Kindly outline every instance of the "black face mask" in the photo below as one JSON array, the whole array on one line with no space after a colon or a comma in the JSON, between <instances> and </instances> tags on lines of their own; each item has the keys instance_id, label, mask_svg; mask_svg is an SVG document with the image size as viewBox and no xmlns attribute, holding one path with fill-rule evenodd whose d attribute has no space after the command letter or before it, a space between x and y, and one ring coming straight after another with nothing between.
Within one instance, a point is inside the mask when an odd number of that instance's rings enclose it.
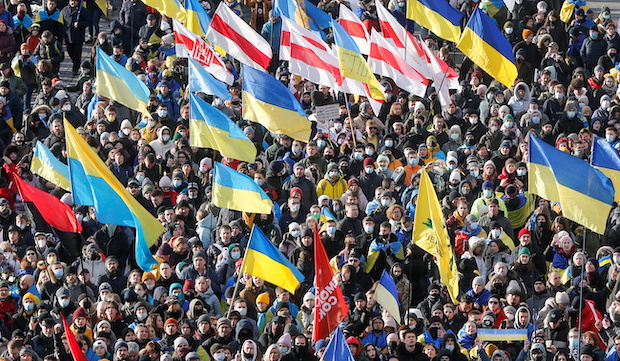
<instances>
[{"instance_id":1,"label":"black face mask","mask_svg":"<svg viewBox=\"0 0 620 361\"><path fill-rule=\"evenodd\" d=\"M437 294L430 294L429 296L429 300L432 302L437 302L439 299L439 295Z\"/></svg>"},{"instance_id":2,"label":"black face mask","mask_svg":"<svg viewBox=\"0 0 620 361\"><path fill-rule=\"evenodd\" d=\"M534 361L543 361L543 356L539 354L539 355L534 356Z\"/></svg>"},{"instance_id":3,"label":"black face mask","mask_svg":"<svg viewBox=\"0 0 620 361\"><path fill-rule=\"evenodd\" d=\"M492 327L493 325L493 321L488 319L485 320L484 319L482 323L484 327Z\"/></svg>"},{"instance_id":4,"label":"black face mask","mask_svg":"<svg viewBox=\"0 0 620 361\"><path fill-rule=\"evenodd\" d=\"M389 342L388 347L389 349L394 351L396 350L398 346L398 342L394 341L390 341L392 342Z\"/></svg>"},{"instance_id":5,"label":"black face mask","mask_svg":"<svg viewBox=\"0 0 620 361\"><path fill-rule=\"evenodd\" d=\"M253 359L254 355L255 354L245 352L244 350L242 353L244 359L250 360Z\"/></svg>"},{"instance_id":6,"label":"black face mask","mask_svg":"<svg viewBox=\"0 0 620 361\"><path fill-rule=\"evenodd\" d=\"M438 332L439 328L435 327L430 327L429 330L429 332L431 336L433 339L437 339L438 335Z\"/></svg>"},{"instance_id":7,"label":"black face mask","mask_svg":"<svg viewBox=\"0 0 620 361\"><path fill-rule=\"evenodd\" d=\"M538 221L537 223L537 227L540 228L544 228L546 224L546 222L544 221Z\"/></svg>"},{"instance_id":8,"label":"black face mask","mask_svg":"<svg viewBox=\"0 0 620 361\"><path fill-rule=\"evenodd\" d=\"M308 346L306 345L295 345L294 348L295 353L299 354L297 355L302 355L307 353L308 349Z\"/></svg>"}]
</instances>

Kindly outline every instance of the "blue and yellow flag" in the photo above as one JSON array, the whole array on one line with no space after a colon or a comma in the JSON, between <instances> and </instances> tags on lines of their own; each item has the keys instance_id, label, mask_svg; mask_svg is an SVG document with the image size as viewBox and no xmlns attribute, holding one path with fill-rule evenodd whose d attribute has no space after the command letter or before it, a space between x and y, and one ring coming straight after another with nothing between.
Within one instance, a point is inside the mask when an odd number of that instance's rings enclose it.
<instances>
[{"instance_id":1,"label":"blue and yellow flag","mask_svg":"<svg viewBox=\"0 0 620 361\"><path fill-rule=\"evenodd\" d=\"M400 302L399 300L397 288L395 282L392 277L388 274L386 270L383 270L379 283L376 288L375 293L375 299L384 309L388 311L398 324L401 324Z\"/></svg>"},{"instance_id":2,"label":"blue and yellow flag","mask_svg":"<svg viewBox=\"0 0 620 361\"><path fill-rule=\"evenodd\" d=\"M269 74L248 66L243 66L243 118L263 125L271 132L279 134L285 134L294 139L306 142L310 139L311 131L311 123L306 117L305 112L298 101L286 86Z\"/></svg>"},{"instance_id":3,"label":"blue and yellow flag","mask_svg":"<svg viewBox=\"0 0 620 361\"><path fill-rule=\"evenodd\" d=\"M463 31L461 38L456 47L476 64L494 78L506 86L511 87L518 75L518 73L511 45L504 35L502 34L495 21L492 19L480 9L476 8Z\"/></svg>"},{"instance_id":4,"label":"blue and yellow flag","mask_svg":"<svg viewBox=\"0 0 620 361\"><path fill-rule=\"evenodd\" d=\"M454 254L441 208L434 186L427 172L422 170L414 222L413 234L412 238L415 244L435 257L435 260L438 266L441 282L446 286L454 303L458 302L459 290L459 279L457 267Z\"/></svg>"},{"instance_id":5,"label":"blue and yellow flag","mask_svg":"<svg viewBox=\"0 0 620 361\"><path fill-rule=\"evenodd\" d=\"M323 223L328 222L326 221L332 220L338 222L338 221L335 216L331 213L327 207L322 207L320 217L320 222Z\"/></svg>"},{"instance_id":6,"label":"blue and yellow flag","mask_svg":"<svg viewBox=\"0 0 620 361\"><path fill-rule=\"evenodd\" d=\"M563 215L571 220L580 224L599 234L604 233L608 216L614 199L614 187L611 180L600 171L592 167L586 162L551 146L534 136L529 137L529 155L530 159L528 177L530 192L551 201L560 203Z\"/></svg>"},{"instance_id":7,"label":"blue and yellow flag","mask_svg":"<svg viewBox=\"0 0 620 361\"><path fill-rule=\"evenodd\" d=\"M33 173L38 175L55 184L66 191L71 191L70 175L68 166L63 163L54 156L50 150L41 141L37 141L33 154L30 168Z\"/></svg>"},{"instance_id":8,"label":"blue and yellow flag","mask_svg":"<svg viewBox=\"0 0 620 361\"><path fill-rule=\"evenodd\" d=\"M345 31L339 23L334 21L332 24L334 39L334 44L336 47L342 76L348 78L356 80L368 85L371 96L375 99L385 100L382 88L369 66L367 61L362 55L357 45L350 35Z\"/></svg>"},{"instance_id":9,"label":"blue and yellow flag","mask_svg":"<svg viewBox=\"0 0 620 361\"><path fill-rule=\"evenodd\" d=\"M103 51L96 52L97 85L96 90L97 94L117 102L129 108L145 114L150 114L147 108L149 102L150 92L146 84L139 79L136 75L115 61Z\"/></svg>"},{"instance_id":10,"label":"blue and yellow flag","mask_svg":"<svg viewBox=\"0 0 620 361\"><path fill-rule=\"evenodd\" d=\"M69 122L65 119L64 123L67 153L73 199L75 204L94 207L98 220L102 223L136 228L135 251L136 263L145 271L151 271L158 263L151 253L149 249L154 244L165 229L158 220L141 205L126 189L103 162L95 150L80 136Z\"/></svg>"},{"instance_id":11,"label":"blue and yellow flag","mask_svg":"<svg viewBox=\"0 0 620 361\"><path fill-rule=\"evenodd\" d=\"M189 98L190 108L190 119L189 123L190 145L198 147L214 149L220 152L223 156L251 163L255 162L256 154L256 147L240 128L227 116L218 109L204 101L194 94L190 94Z\"/></svg>"},{"instance_id":12,"label":"blue and yellow flag","mask_svg":"<svg viewBox=\"0 0 620 361\"><path fill-rule=\"evenodd\" d=\"M487 13L490 17L494 17L505 5L504 0L482 0L479 6L482 10L483 5L487 9Z\"/></svg>"},{"instance_id":13,"label":"blue and yellow flag","mask_svg":"<svg viewBox=\"0 0 620 361\"><path fill-rule=\"evenodd\" d=\"M483 341L490 342L497 342L504 341L508 342L513 341L523 341L527 340L527 328L521 329L482 329L481 327L478 331L478 338Z\"/></svg>"},{"instance_id":14,"label":"blue and yellow flag","mask_svg":"<svg viewBox=\"0 0 620 361\"><path fill-rule=\"evenodd\" d=\"M223 100L231 100L232 96L229 92L226 84L214 78L210 73L205 70L199 62L190 57L188 58L189 80L189 88L191 92L203 92L210 95L213 95Z\"/></svg>"},{"instance_id":15,"label":"blue and yellow flag","mask_svg":"<svg viewBox=\"0 0 620 361\"><path fill-rule=\"evenodd\" d=\"M273 205L271 200L260 187L255 183L253 179L221 163L216 162L214 167L212 201L217 206L221 208L227 208L243 212L263 214L268 214L272 212Z\"/></svg>"},{"instance_id":16,"label":"blue and yellow flag","mask_svg":"<svg viewBox=\"0 0 620 361\"><path fill-rule=\"evenodd\" d=\"M615 190L614 199L616 202L620 202L620 157L617 150L612 147L610 143L603 138L595 136L592 148L590 165L599 170L612 181Z\"/></svg>"},{"instance_id":17,"label":"blue and yellow flag","mask_svg":"<svg viewBox=\"0 0 620 361\"><path fill-rule=\"evenodd\" d=\"M451 6L447 1L439 0L407 0L407 18L412 20L429 30L441 38L445 39L452 42L458 42L461 34L461 28L460 23L465 15Z\"/></svg>"},{"instance_id":18,"label":"blue and yellow flag","mask_svg":"<svg viewBox=\"0 0 620 361\"><path fill-rule=\"evenodd\" d=\"M285 17L291 20L297 24L316 33L324 39L327 37L321 29L325 29L331 27L332 18L326 13L307 0L275 0L273 3L273 16Z\"/></svg>"},{"instance_id":19,"label":"blue and yellow flag","mask_svg":"<svg viewBox=\"0 0 620 361\"><path fill-rule=\"evenodd\" d=\"M342 331L340 327L336 327L331 339L324 352L322 357L321 357L320 361L332 361L336 360L341 361L355 361L348 345L345 339Z\"/></svg>"},{"instance_id":20,"label":"blue and yellow flag","mask_svg":"<svg viewBox=\"0 0 620 361\"><path fill-rule=\"evenodd\" d=\"M189 30L202 37L205 36L211 21L210 17L203 8L198 0L185 0L184 3L186 15L186 20L185 25Z\"/></svg>"},{"instance_id":21,"label":"blue and yellow flag","mask_svg":"<svg viewBox=\"0 0 620 361\"><path fill-rule=\"evenodd\" d=\"M154 8L161 13L170 18L173 18L185 24L187 15L185 9L179 0L145 0L144 3L149 6Z\"/></svg>"},{"instance_id":22,"label":"blue and yellow flag","mask_svg":"<svg viewBox=\"0 0 620 361\"><path fill-rule=\"evenodd\" d=\"M258 277L276 286L279 286L293 294L299 285L305 278L298 269L285 257L265 235L260 228L254 224L241 267L241 271L253 276Z\"/></svg>"}]
</instances>

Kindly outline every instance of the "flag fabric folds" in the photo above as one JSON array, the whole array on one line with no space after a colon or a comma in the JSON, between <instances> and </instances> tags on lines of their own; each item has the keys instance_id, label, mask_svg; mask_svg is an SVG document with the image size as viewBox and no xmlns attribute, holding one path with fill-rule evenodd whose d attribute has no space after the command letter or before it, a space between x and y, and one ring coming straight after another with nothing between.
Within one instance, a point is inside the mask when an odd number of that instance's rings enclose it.
<instances>
[{"instance_id":1,"label":"flag fabric folds","mask_svg":"<svg viewBox=\"0 0 620 361\"><path fill-rule=\"evenodd\" d=\"M342 361L353 361L355 360L346 341L343 333L340 327L336 327L336 329L320 360L321 361L331 361L335 360Z\"/></svg>"},{"instance_id":2,"label":"flag fabric folds","mask_svg":"<svg viewBox=\"0 0 620 361\"><path fill-rule=\"evenodd\" d=\"M182 4L177 0L146 0L144 3L149 6L156 9L161 13L170 18L176 19L181 22L185 23L187 15L185 10Z\"/></svg>"},{"instance_id":3,"label":"flag fabric folds","mask_svg":"<svg viewBox=\"0 0 620 361\"><path fill-rule=\"evenodd\" d=\"M280 45L280 60L290 60L290 53L291 43L290 37L291 32L295 32L310 42L315 46L327 51L330 50L326 43L313 32L296 23L287 17L281 17L282 23L282 29Z\"/></svg>"},{"instance_id":4,"label":"flag fabric folds","mask_svg":"<svg viewBox=\"0 0 620 361\"><path fill-rule=\"evenodd\" d=\"M94 207L98 220L102 223L132 227L136 228L135 251L136 263L145 271L151 271L158 262L154 258L149 249L164 231L164 228L159 221L140 204L125 188L104 163L94 149L90 147L86 141L80 137L73 126L66 119L64 125L72 193L75 204Z\"/></svg>"},{"instance_id":5,"label":"flag fabric folds","mask_svg":"<svg viewBox=\"0 0 620 361\"><path fill-rule=\"evenodd\" d=\"M140 112L144 114L150 114L147 108L149 102L150 92L146 84L139 79L136 75L115 61L104 52L96 52L96 65L97 83L96 90L97 94L117 102L129 108Z\"/></svg>"},{"instance_id":6,"label":"flag fabric folds","mask_svg":"<svg viewBox=\"0 0 620 361\"><path fill-rule=\"evenodd\" d=\"M438 267L441 281L447 288L453 302L457 302L459 294L459 280L457 267L453 251L444 218L439 201L432 182L426 170L422 170L413 229L413 239L415 244L435 257Z\"/></svg>"},{"instance_id":7,"label":"flag fabric folds","mask_svg":"<svg viewBox=\"0 0 620 361\"><path fill-rule=\"evenodd\" d=\"M9 165L5 164L4 168L10 180L16 187L23 201L34 204L38 211L46 222L51 226L63 232L81 233L82 229L81 222L78 222L74 213L68 205L60 201L60 199L51 194L32 186L23 180L17 173L15 168L11 169Z\"/></svg>"},{"instance_id":8,"label":"flag fabric folds","mask_svg":"<svg viewBox=\"0 0 620 361\"><path fill-rule=\"evenodd\" d=\"M390 275L384 270L381 276L380 281L375 291L375 299L384 309L388 311L398 324L401 324L400 304L396 284Z\"/></svg>"},{"instance_id":9,"label":"flag fabric folds","mask_svg":"<svg viewBox=\"0 0 620 361\"><path fill-rule=\"evenodd\" d=\"M320 38L309 39L294 31L290 32L290 56L289 65L291 73L301 76L315 83L333 88L338 84L342 84L342 77L339 66L338 59L329 52L327 47Z\"/></svg>"},{"instance_id":10,"label":"flag fabric folds","mask_svg":"<svg viewBox=\"0 0 620 361\"><path fill-rule=\"evenodd\" d=\"M338 222L338 221L335 216L331 213L327 207L323 207L321 210L320 218L320 222L323 223L328 222L326 221L332 220Z\"/></svg>"},{"instance_id":11,"label":"flag fabric folds","mask_svg":"<svg viewBox=\"0 0 620 361\"><path fill-rule=\"evenodd\" d=\"M397 49L391 44L373 28L371 35L371 47L368 62L370 68L374 73L388 77L393 79L398 86L412 94L421 97L425 97L428 81L408 64L404 60Z\"/></svg>"},{"instance_id":12,"label":"flag fabric folds","mask_svg":"<svg viewBox=\"0 0 620 361\"><path fill-rule=\"evenodd\" d=\"M210 95L213 95L223 100L231 100L232 96L228 91L226 84L216 79L208 72L207 72L199 62L191 58L188 59L189 83L189 88L191 92L203 92Z\"/></svg>"},{"instance_id":13,"label":"flag fabric folds","mask_svg":"<svg viewBox=\"0 0 620 361\"><path fill-rule=\"evenodd\" d=\"M385 99L381 86L375 77L366 60L359 51L359 49L349 34L337 22L333 22L332 26L334 38L334 43L338 56L342 76L368 84L370 91L374 99Z\"/></svg>"},{"instance_id":14,"label":"flag fabric folds","mask_svg":"<svg viewBox=\"0 0 620 361\"><path fill-rule=\"evenodd\" d=\"M445 39L452 42L458 42L461 35L461 30L460 23L464 14L451 6L447 1L429 0L407 0L407 18L412 20L434 33L441 38Z\"/></svg>"},{"instance_id":15,"label":"flag fabric folds","mask_svg":"<svg viewBox=\"0 0 620 361\"><path fill-rule=\"evenodd\" d=\"M201 38L173 18L175 41L175 48L178 57L185 57L195 60L205 67L207 71L219 80L230 85L234 82L234 77L221 60L218 53L208 44Z\"/></svg>"},{"instance_id":16,"label":"flag fabric folds","mask_svg":"<svg viewBox=\"0 0 620 361\"><path fill-rule=\"evenodd\" d=\"M316 296L313 323L314 327L312 337L313 342L326 338L339 324L348 312L348 307L338 281L335 277L318 230L314 229L314 250L315 272L315 279L314 283Z\"/></svg>"},{"instance_id":17,"label":"flag fabric folds","mask_svg":"<svg viewBox=\"0 0 620 361\"><path fill-rule=\"evenodd\" d=\"M66 335L67 341L69 345L70 352L73 357L73 361L88 361L88 359L85 355L81 347L72 331L71 332L70 326L66 319L64 314L61 311L60 314L62 321L63 328Z\"/></svg>"},{"instance_id":18,"label":"flag fabric folds","mask_svg":"<svg viewBox=\"0 0 620 361\"><path fill-rule=\"evenodd\" d=\"M215 205L221 208L227 208L243 212L265 214L271 213L273 206L272 202L262 189L255 183L253 179L223 164L216 162L214 167L212 200Z\"/></svg>"},{"instance_id":19,"label":"flag fabric folds","mask_svg":"<svg viewBox=\"0 0 620 361\"><path fill-rule=\"evenodd\" d=\"M69 168L54 156L49 149L42 142L37 140L35 148L33 152L33 157L31 163L31 171L36 174L55 184L65 190L70 191Z\"/></svg>"},{"instance_id":20,"label":"flag fabric folds","mask_svg":"<svg viewBox=\"0 0 620 361\"><path fill-rule=\"evenodd\" d=\"M615 202L620 202L620 157L615 149L603 138L596 136L595 135L591 153L591 165L600 171L612 181L615 193L614 198Z\"/></svg>"},{"instance_id":21,"label":"flag fabric folds","mask_svg":"<svg viewBox=\"0 0 620 361\"><path fill-rule=\"evenodd\" d=\"M272 58L272 50L270 44L248 24L246 23L238 16L224 3L220 3L211 21L211 25L206 35L207 39L221 47L222 49L242 63L258 69L266 70Z\"/></svg>"},{"instance_id":22,"label":"flag fabric folds","mask_svg":"<svg viewBox=\"0 0 620 361\"><path fill-rule=\"evenodd\" d=\"M275 0L273 3L273 15L275 16L286 17L295 23L307 29L324 38L325 34L321 30L329 27L332 20L329 15L315 6L310 2L306 0Z\"/></svg>"},{"instance_id":23,"label":"flag fabric folds","mask_svg":"<svg viewBox=\"0 0 620 361\"><path fill-rule=\"evenodd\" d=\"M218 109L212 106L194 94L189 94L190 112L189 130L190 138L190 145L192 146L215 149L220 152L223 156L232 158L250 163L254 162L256 157L256 148L249 138L245 134L232 120Z\"/></svg>"},{"instance_id":24,"label":"flag fabric folds","mask_svg":"<svg viewBox=\"0 0 620 361\"><path fill-rule=\"evenodd\" d=\"M509 42L497 26L496 22L492 19L479 8L476 8L468 22L457 45L462 52L476 64L494 78L506 86L511 88L518 74L512 49Z\"/></svg>"},{"instance_id":25,"label":"flag fabric folds","mask_svg":"<svg viewBox=\"0 0 620 361\"><path fill-rule=\"evenodd\" d=\"M254 225L250 237L245 255L241 267L241 272L260 278L272 284L283 288L293 294L299 285L305 279L301 273L275 246L256 225Z\"/></svg>"},{"instance_id":26,"label":"flag fabric folds","mask_svg":"<svg viewBox=\"0 0 620 361\"><path fill-rule=\"evenodd\" d=\"M370 36L366 28L361 21L348 7L341 3L339 13L340 17L338 21L342 27L351 37L357 45L361 53L368 56L370 49Z\"/></svg>"},{"instance_id":27,"label":"flag fabric folds","mask_svg":"<svg viewBox=\"0 0 620 361\"><path fill-rule=\"evenodd\" d=\"M614 188L611 180L600 171L592 167L587 163L578 158L552 147L536 137L530 135L529 142L529 155L530 159L528 177L530 192L549 200L560 203L562 208L562 215L600 234L604 234L606 223L614 198Z\"/></svg>"},{"instance_id":28,"label":"flag fabric folds","mask_svg":"<svg viewBox=\"0 0 620 361\"><path fill-rule=\"evenodd\" d=\"M184 0L184 4L186 15L186 27L191 31L200 36L205 36L211 21L209 16L198 0Z\"/></svg>"},{"instance_id":29,"label":"flag fabric folds","mask_svg":"<svg viewBox=\"0 0 620 361\"><path fill-rule=\"evenodd\" d=\"M433 81L433 85L438 93L438 98L443 109L447 109L452 102L449 90L452 89L460 89L459 79L459 75L434 53L425 42L419 42L420 47L426 56L428 62L427 67L430 73L430 77Z\"/></svg>"},{"instance_id":30,"label":"flag fabric folds","mask_svg":"<svg viewBox=\"0 0 620 361\"><path fill-rule=\"evenodd\" d=\"M305 113L299 102L287 88L279 81L269 74L262 72L250 67L244 67L243 72L243 82L242 86L243 90L243 118L249 120L259 123L266 127L270 132L281 134L286 134L292 138L306 142L309 140L311 133L311 122L306 118Z\"/></svg>"}]
</instances>

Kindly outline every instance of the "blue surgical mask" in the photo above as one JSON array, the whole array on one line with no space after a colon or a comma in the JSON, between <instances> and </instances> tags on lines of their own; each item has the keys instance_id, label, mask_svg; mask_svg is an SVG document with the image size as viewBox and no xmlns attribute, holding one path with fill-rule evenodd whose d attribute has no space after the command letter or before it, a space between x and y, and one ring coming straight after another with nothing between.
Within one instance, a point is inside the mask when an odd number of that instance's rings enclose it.
<instances>
[{"instance_id":1,"label":"blue surgical mask","mask_svg":"<svg viewBox=\"0 0 620 361\"><path fill-rule=\"evenodd\" d=\"M24 305L24 309L28 311L30 311L34 309L35 305L34 303L25 303Z\"/></svg>"},{"instance_id":2,"label":"blue surgical mask","mask_svg":"<svg viewBox=\"0 0 620 361\"><path fill-rule=\"evenodd\" d=\"M181 186L182 185L182 181L180 180L173 180L172 182L172 186L176 188Z\"/></svg>"},{"instance_id":3,"label":"blue surgical mask","mask_svg":"<svg viewBox=\"0 0 620 361\"><path fill-rule=\"evenodd\" d=\"M62 269L58 269L53 271L54 276L58 279L62 278L63 274L64 274L64 270Z\"/></svg>"},{"instance_id":4,"label":"blue surgical mask","mask_svg":"<svg viewBox=\"0 0 620 361\"><path fill-rule=\"evenodd\" d=\"M330 235L334 235L336 232L337 228L334 226L331 226L327 227L327 233Z\"/></svg>"},{"instance_id":5,"label":"blue surgical mask","mask_svg":"<svg viewBox=\"0 0 620 361\"><path fill-rule=\"evenodd\" d=\"M394 144L395 143L391 140L386 140L385 142L385 146L389 148L393 146Z\"/></svg>"},{"instance_id":6,"label":"blue surgical mask","mask_svg":"<svg viewBox=\"0 0 620 361\"><path fill-rule=\"evenodd\" d=\"M574 118L576 114L576 112L572 111L568 112L567 113L568 118Z\"/></svg>"},{"instance_id":7,"label":"blue surgical mask","mask_svg":"<svg viewBox=\"0 0 620 361\"><path fill-rule=\"evenodd\" d=\"M485 198L491 198L493 194L493 191L488 189L487 189L483 191L483 194Z\"/></svg>"},{"instance_id":8,"label":"blue surgical mask","mask_svg":"<svg viewBox=\"0 0 620 361\"><path fill-rule=\"evenodd\" d=\"M70 299L60 299L59 302L60 307L63 308L67 308L65 307L69 306L70 302L71 302Z\"/></svg>"},{"instance_id":9,"label":"blue surgical mask","mask_svg":"<svg viewBox=\"0 0 620 361\"><path fill-rule=\"evenodd\" d=\"M225 360L226 356L226 354L222 352L220 353L218 353L214 354L214 356L215 360L220 361L221 361Z\"/></svg>"},{"instance_id":10,"label":"blue surgical mask","mask_svg":"<svg viewBox=\"0 0 620 361\"><path fill-rule=\"evenodd\" d=\"M364 231L369 234L373 233L374 229L374 226L370 225L366 225L365 227L364 225Z\"/></svg>"},{"instance_id":11,"label":"blue surgical mask","mask_svg":"<svg viewBox=\"0 0 620 361\"><path fill-rule=\"evenodd\" d=\"M477 178L479 175L479 171L470 171L470 175L475 178Z\"/></svg>"},{"instance_id":12,"label":"blue surgical mask","mask_svg":"<svg viewBox=\"0 0 620 361\"><path fill-rule=\"evenodd\" d=\"M453 134L450 134L450 136L452 140L456 140L460 138L459 134L455 133L451 133Z\"/></svg>"},{"instance_id":13,"label":"blue surgical mask","mask_svg":"<svg viewBox=\"0 0 620 361\"><path fill-rule=\"evenodd\" d=\"M291 206L291 210L294 212L298 212L300 209L300 204L294 204Z\"/></svg>"},{"instance_id":14,"label":"blue surgical mask","mask_svg":"<svg viewBox=\"0 0 620 361\"><path fill-rule=\"evenodd\" d=\"M532 123L535 124L539 124L541 119L539 118L541 117L534 116L532 118L531 116Z\"/></svg>"},{"instance_id":15,"label":"blue surgical mask","mask_svg":"<svg viewBox=\"0 0 620 361\"><path fill-rule=\"evenodd\" d=\"M255 183L260 186L264 185L263 184L263 180L261 179L254 179Z\"/></svg>"}]
</instances>

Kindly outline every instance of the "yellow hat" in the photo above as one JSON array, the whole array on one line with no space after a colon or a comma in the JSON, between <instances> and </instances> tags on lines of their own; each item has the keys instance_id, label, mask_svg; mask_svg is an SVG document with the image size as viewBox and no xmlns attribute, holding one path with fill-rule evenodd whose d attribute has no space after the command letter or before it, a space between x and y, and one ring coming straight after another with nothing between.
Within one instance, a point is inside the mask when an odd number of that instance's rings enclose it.
<instances>
[{"instance_id":1,"label":"yellow hat","mask_svg":"<svg viewBox=\"0 0 620 361\"><path fill-rule=\"evenodd\" d=\"M269 306L270 302L270 298L268 293L266 292L259 294L256 299L256 303L262 302L268 304Z\"/></svg>"}]
</instances>

